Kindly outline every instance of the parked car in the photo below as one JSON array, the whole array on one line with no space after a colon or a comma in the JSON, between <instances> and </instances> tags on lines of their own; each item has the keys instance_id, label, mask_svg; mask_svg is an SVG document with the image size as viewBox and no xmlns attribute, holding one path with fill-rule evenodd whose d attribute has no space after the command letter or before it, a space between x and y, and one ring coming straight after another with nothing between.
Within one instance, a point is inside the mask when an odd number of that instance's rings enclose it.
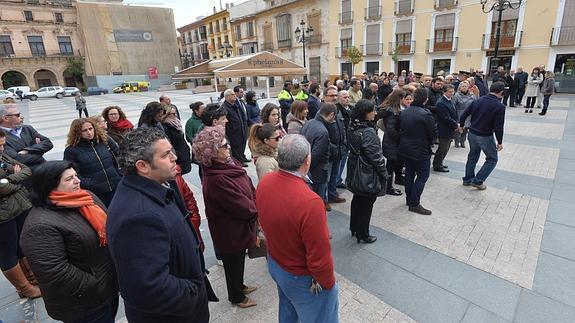
<instances>
[{"instance_id":1,"label":"parked car","mask_svg":"<svg viewBox=\"0 0 575 323\"><path fill-rule=\"evenodd\" d=\"M25 95L25 98L29 98L31 101L35 101L39 98L43 98L54 97L60 99L65 96L65 92L63 88L59 86L51 86L49 87L43 87L35 91L30 92Z\"/></svg>"},{"instance_id":2,"label":"parked car","mask_svg":"<svg viewBox=\"0 0 575 323\"><path fill-rule=\"evenodd\" d=\"M24 98L31 90L29 86L14 86L16 87L11 87L7 89L9 91L15 94L16 94L17 89L18 90L22 91L22 94Z\"/></svg>"},{"instance_id":3,"label":"parked car","mask_svg":"<svg viewBox=\"0 0 575 323\"><path fill-rule=\"evenodd\" d=\"M7 90L0 90L0 100L2 100L8 98L12 98L16 100L18 99L18 96L15 94Z\"/></svg>"},{"instance_id":4,"label":"parked car","mask_svg":"<svg viewBox=\"0 0 575 323\"><path fill-rule=\"evenodd\" d=\"M65 96L74 96L77 92L81 91L76 87L66 87L64 88Z\"/></svg>"},{"instance_id":5,"label":"parked car","mask_svg":"<svg viewBox=\"0 0 575 323\"><path fill-rule=\"evenodd\" d=\"M87 91L88 95L97 95L108 94L109 90L104 88L98 87L88 87Z\"/></svg>"}]
</instances>

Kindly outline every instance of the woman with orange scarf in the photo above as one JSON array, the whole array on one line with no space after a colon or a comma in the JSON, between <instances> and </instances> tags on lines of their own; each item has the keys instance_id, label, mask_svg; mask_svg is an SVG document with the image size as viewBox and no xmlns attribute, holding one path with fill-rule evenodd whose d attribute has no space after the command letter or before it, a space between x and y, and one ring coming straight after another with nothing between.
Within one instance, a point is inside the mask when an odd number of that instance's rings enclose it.
<instances>
[{"instance_id":1,"label":"woman with orange scarf","mask_svg":"<svg viewBox=\"0 0 575 323\"><path fill-rule=\"evenodd\" d=\"M20 242L38 281L48 314L54 319L66 322L114 322L118 306L118 285L115 269L108 250L105 227L107 215L105 206L96 196L80 187L80 181L70 161L48 161L36 168L33 175L32 205L34 205L27 218L22 231Z\"/></svg>"}]
</instances>

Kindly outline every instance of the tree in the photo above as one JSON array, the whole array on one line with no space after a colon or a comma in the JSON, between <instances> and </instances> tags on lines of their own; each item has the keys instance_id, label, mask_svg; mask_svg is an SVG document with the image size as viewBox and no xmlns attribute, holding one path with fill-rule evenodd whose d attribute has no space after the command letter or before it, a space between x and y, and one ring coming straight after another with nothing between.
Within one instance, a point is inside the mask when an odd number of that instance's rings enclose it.
<instances>
[{"instance_id":1,"label":"tree","mask_svg":"<svg viewBox=\"0 0 575 323\"><path fill-rule=\"evenodd\" d=\"M85 72L84 62L82 58L68 58L67 61L67 66L64 72L69 75L73 76L76 81L76 82L83 83L83 76Z\"/></svg>"},{"instance_id":2,"label":"tree","mask_svg":"<svg viewBox=\"0 0 575 323\"><path fill-rule=\"evenodd\" d=\"M348 61L352 64L352 74L354 74L355 66L355 65L359 63L363 60L363 56L361 52L357 47L353 46L347 48L345 57L346 57Z\"/></svg>"}]
</instances>

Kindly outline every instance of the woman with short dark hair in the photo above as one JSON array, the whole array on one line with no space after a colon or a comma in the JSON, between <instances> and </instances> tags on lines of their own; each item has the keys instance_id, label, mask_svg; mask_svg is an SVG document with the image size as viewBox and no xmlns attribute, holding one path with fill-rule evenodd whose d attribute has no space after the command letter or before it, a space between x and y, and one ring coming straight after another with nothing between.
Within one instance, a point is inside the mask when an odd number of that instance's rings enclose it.
<instances>
[{"instance_id":1,"label":"woman with short dark hair","mask_svg":"<svg viewBox=\"0 0 575 323\"><path fill-rule=\"evenodd\" d=\"M107 215L106 207L96 196L80 187L80 180L70 161L49 161L40 165L34 170L32 198L33 207L28 216L21 234L20 243L38 280L47 312L54 319L66 322L95 322L110 323L114 322L118 306L118 285L115 268L108 250L105 227Z\"/></svg>"},{"instance_id":2,"label":"woman with short dark hair","mask_svg":"<svg viewBox=\"0 0 575 323\"><path fill-rule=\"evenodd\" d=\"M386 188L385 184L388 176L380 141L375 129L373 122L375 118L375 104L365 98L357 102L352 112L350 126L348 132L348 142L350 150L347 163L347 171L346 186L353 194L351 205L350 220L350 226L351 234L357 238L357 242L374 243L378 238L369 234L369 225L374 203L378 196L384 196ZM363 175L368 174L369 176L358 176L358 173Z\"/></svg>"},{"instance_id":3,"label":"woman with short dark hair","mask_svg":"<svg viewBox=\"0 0 575 323\"><path fill-rule=\"evenodd\" d=\"M260 110L259 106L257 102L256 92L252 91L248 91L244 96L248 127L250 127L255 124L261 122L260 115Z\"/></svg>"},{"instance_id":4,"label":"woman with short dark hair","mask_svg":"<svg viewBox=\"0 0 575 323\"><path fill-rule=\"evenodd\" d=\"M160 102L152 101L154 102L149 102L146 106L142 111L138 123L138 127L146 127L150 128L152 127L156 127L163 130L162 124L162 120L167 113L168 112L164 106Z\"/></svg>"},{"instance_id":5,"label":"woman with short dark hair","mask_svg":"<svg viewBox=\"0 0 575 323\"><path fill-rule=\"evenodd\" d=\"M305 123L307 119L308 111L308 105L305 101L299 100L295 100L291 106L290 112L287 117L288 127L288 134L299 134L301 129Z\"/></svg>"}]
</instances>

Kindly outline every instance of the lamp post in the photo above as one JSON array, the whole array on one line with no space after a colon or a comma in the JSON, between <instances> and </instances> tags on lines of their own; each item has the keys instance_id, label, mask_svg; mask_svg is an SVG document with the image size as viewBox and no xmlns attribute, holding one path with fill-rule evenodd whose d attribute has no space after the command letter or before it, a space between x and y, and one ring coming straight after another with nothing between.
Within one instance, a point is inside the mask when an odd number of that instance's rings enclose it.
<instances>
[{"instance_id":1,"label":"lamp post","mask_svg":"<svg viewBox=\"0 0 575 323\"><path fill-rule=\"evenodd\" d=\"M232 53L230 50L231 49L233 49L233 47L227 42L222 45L221 44L220 50L222 50L224 55L227 57L230 57Z\"/></svg>"},{"instance_id":2,"label":"lamp post","mask_svg":"<svg viewBox=\"0 0 575 323\"><path fill-rule=\"evenodd\" d=\"M519 8L522 4L522 0L512 2L509 0L495 0L493 4L487 5L488 0L480 0L482 7L482 11L485 13L489 13L495 10L498 12L498 16L496 28L496 35L494 53L492 60L491 59L490 75L492 75L494 69L497 69L499 62L499 56L498 58L499 50L499 46L501 34L501 28L502 12L510 8L515 10Z\"/></svg>"},{"instance_id":3,"label":"lamp post","mask_svg":"<svg viewBox=\"0 0 575 323\"><path fill-rule=\"evenodd\" d=\"M297 43L301 43L303 48L303 65L305 69L306 67L306 43L310 41L310 40L313 36L313 31L314 33L313 27L310 26L306 28L306 24L304 20L302 19L300 23L300 27L296 27L296 28L294 32L296 37L296 41ZM303 77L303 82L308 82L307 76L307 72Z\"/></svg>"}]
</instances>

